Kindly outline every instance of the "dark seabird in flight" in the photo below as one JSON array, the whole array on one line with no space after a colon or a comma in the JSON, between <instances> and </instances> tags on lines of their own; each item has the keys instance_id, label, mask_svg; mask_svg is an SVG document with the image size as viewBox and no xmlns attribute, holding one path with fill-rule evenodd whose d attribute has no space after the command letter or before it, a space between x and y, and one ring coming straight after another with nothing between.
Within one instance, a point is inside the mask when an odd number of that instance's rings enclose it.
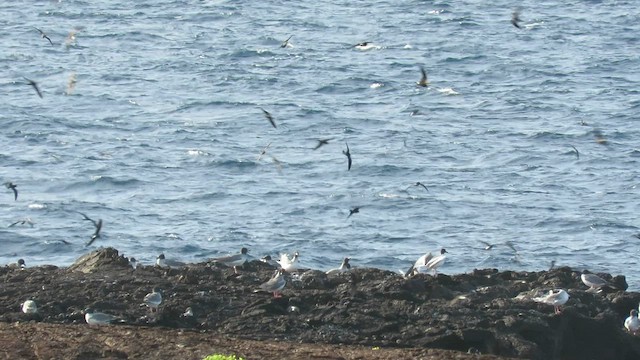
<instances>
[{"instance_id":1,"label":"dark seabird in flight","mask_svg":"<svg viewBox=\"0 0 640 360\"><path fill-rule=\"evenodd\" d=\"M270 147L271 143L272 142L269 142L266 147L262 149L262 150L257 158L256 162L257 161L261 161L259 160L261 159L263 155L265 155L268 148Z\"/></svg>"},{"instance_id":2,"label":"dark seabird in flight","mask_svg":"<svg viewBox=\"0 0 640 360\"><path fill-rule=\"evenodd\" d=\"M263 111L264 115L274 128L278 128L277 127L273 118L271 114L267 111L262 108L259 108Z\"/></svg>"},{"instance_id":3,"label":"dark seabird in flight","mask_svg":"<svg viewBox=\"0 0 640 360\"><path fill-rule=\"evenodd\" d=\"M345 142L347 148L346 151L342 151L345 156L347 156L348 160L348 169L349 171L352 165L352 160L349 147L348 148L348 143Z\"/></svg>"},{"instance_id":4,"label":"dark seabird in flight","mask_svg":"<svg viewBox=\"0 0 640 360\"><path fill-rule=\"evenodd\" d=\"M17 185L12 183L13 182L7 182L4 184L6 187L6 188L10 189L13 191L14 195L14 200L17 201L18 194Z\"/></svg>"},{"instance_id":5,"label":"dark seabird in flight","mask_svg":"<svg viewBox=\"0 0 640 360\"><path fill-rule=\"evenodd\" d=\"M91 221L94 225L96 229L90 240L87 242L85 246L90 246L96 239L100 237L100 232L102 225L102 219L99 219L97 222L86 215L80 212L77 213L81 214L84 218L86 220Z\"/></svg>"},{"instance_id":6,"label":"dark seabird in flight","mask_svg":"<svg viewBox=\"0 0 640 360\"><path fill-rule=\"evenodd\" d=\"M570 146L572 147L576 154L577 159L579 160L579 152L575 146L571 145Z\"/></svg>"},{"instance_id":7,"label":"dark seabird in flight","mask_svg":"<svg viewBox=\"0 0 640 360\"><path fill-rule=\"evenodd\" d=\"M288 46L289 45L289 41L292 37L294 35L289 36L281 45L281 48L284 48Z\"/></svg>"},{"instance_id":8,"label":"dark seabird in flight","mask_svg":"<svg viewBox=\"0 0 640 360\"><path fill-rule=\"evenodd\" d=\"M316 150L320 148L321 146L326 145L327 145L330 140L333 140L331 139L318 139L318 144L312 149L315 150Z\"/></svg>"},{"instance_id":9,"label":"dark seabird in flight","mask_svg":"<svg viewBox=\"0 0 640 360\"><path fill-rule=\"evenodd\" d=\"M350 210L349 215L346 217L348 218L352 216L353 214L358 213L359 213L359 207L354 207L354 208Z\"/></svg>"},{"instance_id":10,"label":"dark seabird in flight","mask_svg":"<svg viewBox=\"0 0 640 360\"><path fill-rule=\"evenodd\" d=\"M491 250L495 245L496 244L491 244L485 241L481 240L478 240L485 245L484 251L485 250Z\"/></svg>"},{"instance_id":11,"label":"dark seabird in flight","mask_svg":"<svg viewBox=\"0 0 640 360\"><path fill-rule=\"evenodd\" d=\"M34 227L34 222L30 219L32 218L24 218L26 219L19 220L12 223L7 227L12 227L19 224L22 225L26 225L27 223L30 227Z\"/></svg>"},{"instance_id":12,"label":"dark seabird in flight","mask_svg":"<svg viewBox=\"0 0 640 360\"><path fill-rule=\"evenodd\" d=\"M35 90L40 98L43 98L42 94L36 82L32 80L25 77L23 77L27 82L27 84L32 86Z\"/></svg>"},{"instance_id":13,"label":"dark seabird in flight","mask_svg":"<svg viewBox=\"0 0 640 360\"><path fill-rule=\"evenodd\" d=\"M516 10L512 13L511 24L514 26L519 29L521 29L521 26L518 24L522 21L519 16L519 12L520 11Z\"/></svg>"},{"instance_id":14,"label":"dark seabird in flight","mask_svg":"<svg viewBox=\"0 0 640 360\"><path fill-rule=\"evenodd\" d=\"M53 43L51 39L41 30L39 28L35 28L40 34L42 38L46 39L51 43L49 44L53 45Z\"/></svg>"},{"instance_id":15,"label":"dark seabird in flight","mask_svg":"<svg viewBox=\"0 0 640 360\"><path fill-rule=\"evenodd\" d=\"M428 81L426 72L423 67L420 67L421 75L422 75L420 80L417 83L418 86L427 87L428 85Z\"/></svg>"},{"instance_id":16,"label":"dark seabird in flight","mask_svg":"<svg viewBox=\"0 0 640 360\"><path fill-rule=\"evenodd\" d=\"M421 182L417 182L413 185L416 186L421 186L428 192L429 192L428 188L423 184Z\"/></svg>"}]
</instances>

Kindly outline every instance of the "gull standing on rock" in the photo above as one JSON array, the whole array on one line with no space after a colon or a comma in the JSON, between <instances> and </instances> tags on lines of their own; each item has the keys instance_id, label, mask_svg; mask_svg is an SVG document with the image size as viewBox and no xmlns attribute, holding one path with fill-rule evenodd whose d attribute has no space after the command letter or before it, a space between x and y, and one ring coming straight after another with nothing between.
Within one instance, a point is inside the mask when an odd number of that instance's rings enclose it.
<instances>
[{"instance_id":1,"label":"gull standing on rock","mask_svg":"<svg viewBox=\"0 0 640 360\"><path fill-rule=\"evenodd\" d=\"M239 254L238 254L221 257L213 259L213 262L221 263L229 267L234 267L234 273L237 274L237 267L242 266L249 260L248 249L244 246Z\"/></svg>"},{"instance_id":2,"label":"gull standing on rock","mask_svg":"<svg viewBox=\"0 0 640 360\"><path fill-rule=\"evenodd\" d=\"M405 277L409 277L418 273L418 269L422 267L426 266L427 262L431 260L433 256L431 252L425 254L418 258L414 264L405 272L400 271L404 276Z\"/></svg>"},{"instance_id":3,"label":"gull standing on rock","mask_svg":"<svg viewBox=\"0 0 640 360\"><path fill-rule=\"evenodd\" d=\"M625 319L624 325L628 332L635 336L636 334L637 336L639 329L640 331L640 321L638 318L638 313L639 312L634 309L630 311L630 316Z\"/></svg>"},{"instance_id":4,"label":"gull standing on rock","mask_svg":"<svg viewBox=\"0 0 640 360\"><path fill-rule=\"evenodd\" d=\"M115 322L125 322L125 321L113 315L108 314L99 312L95 312L93 309L85 309L85 321L90 325L104 325L111 324Z\"/></svg>"},{"instance_id":5,"label":"gull standing on rock","mask_svg":"<svg viewBox=\"0 0 640 360\"><path fill-rule=\"evenodd\" d=\"M333 274L345 272L350 270L351 266L349 263L350 259L351 258L345 257L342 262L339 268L337 268L331 269L326 272L327 276L329 274Z\"/></svg>"},{"instance_id":6,"label":"gull standing on rock","mask_svg":"<svg viewBox=\"0 0 640 360\"><path fill-rule=\"evenodd\" d=\"M144 302L147 306L151 308L152 312L154 312L158 311L158 307L162 302L162 297L160 288L154 287L151 293L148 293L144 298Z\"/></svg>"},{"instance_id":7,"label":"gull standing on rock","mask_svg":"<svg viewBox=\"0 0 640 360\"><path fill-rule=\"evenodd\" d=\"M289 255L285 253L286 254L281 254L279 261L278 259L277 261L281 268L286 271L289 272L297 270L297 263L299 259L299 253L296 251L291 259L290 257L289 259Z\"/></svg>"},{"instance_id":8,"label":"gull standing on rock","mask_svg":"<svg viewBox=\"0 0 640 360\"><path fill-rule=\"evenodd\" d=\"M267 292L272 292L275 298L281 297L281 291L285 286L287 281L285 275L285 269L278 269L272 278L266 282L260 285L260 289Z\"/></svg>"},{"instance_id":9,"label":"gull standing on rock","mask_svg":"<svg viewBox=\"0 0 640 360\"><path fill-rule=\"evenodd\" d=\"M437 275L437 269L444 263L446 259L446 255L445 254L447 253L446 249L442 248L440 252L440 255L436 256L431 259L426 261L425 268L434 272L434 275ZM417 272L422 272L419 268Z\"/></svg>"},{"instance_id":10,"label":"gull standing on rock","mask_svg":"<svg viewBox=\"0 0 640 360\"><path fill-rule=\"evenodd\" d=\"M134 270L138 269L137 268L137 261L134 257L130 257L132 258L129 258L129 264L132 268Z\"/></svg>"},{"instance_id":11,"label":"gull standing on rock","mask_svg":"<svg viewBox=\"0 0 640 360\"><path fill-rule=\"evenodd\" d=\"M186 266L186 263L182 262L176 260L166 259L166 256L163 254L159 254L156 260L156 265L163 268L180 268Z\"/></svg>"},{"instance_id":12,"label":"gull standing on rock","mask_svg":"<svg viewBox=\"0 0 640 360\"><path fill-rule=\"evenodd\" d=\"M616 289L616 287L609 283L609 282L594 274L585 269L581 275L581 279L584 284L589 287L588 292L601 292L603 287L608 287Z\"/></svg>"},{"instance_id":13,"label":"gull standing on rock","mask_svg":"<svg viewBox=\"0 0 640 360\"><path fill-rule=\"evenodd\" d=\"M37 304L32 300L26 300L22 305L22 312L26 314L32 314L37 313Z\"/></svg>"},{"instance_id":14,"label":"gull standing on rock","mask_svg":"<svg viewBox=\"0 0 640 360\"><path fill-rule=\"evenodd\" d=\"M569 298L569 294L563 289L556 289L554 290L550 290L548 294L544 296L533 298L534 301L554 306L555 312L557 314L561 313L561 306L567 302Z\"/></svg>"}]
</instances>

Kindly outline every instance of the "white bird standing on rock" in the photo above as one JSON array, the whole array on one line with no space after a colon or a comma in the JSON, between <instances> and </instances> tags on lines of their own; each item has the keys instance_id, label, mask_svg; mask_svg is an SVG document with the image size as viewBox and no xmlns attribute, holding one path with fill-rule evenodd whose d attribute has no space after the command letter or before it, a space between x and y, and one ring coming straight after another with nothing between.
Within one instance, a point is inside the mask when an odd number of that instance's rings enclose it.
<instances>
[{"instance_id":1,"label":"white bird standing on rock","mask_svg":"<svg viewBox=\"0 0 640 360\"><path fill-rule=\"evenodd\" d=\"M634 309L630 311L630 316L625 319L624 325L628 332L630 332L633 336L637 335L639 330L640 330L640 321L638 318L638 313L639 312Z\"/></svg>"},{"instance_id":2,"label":"white bird standing on rock","mask_svg":"<svg viewBox=\"0 0 640 360\"><path fill-rule=\"evenodd\" d=\"M285 253L281 255L279 260L277 260L278 264L280 265L282 269L288 272L294 271L297 270L297 264L299 257L299 253L296 251L291 259L290 257L289 259L289 255Z\"/></svg>"},{"instance_id":3,"label":"white bird standing on rock","mask_svg":"<svg viewBox=\"0 0 640 360\"><path fill-rule=\"evenodd\" d=\"M26 300L22 305L22 312L28 314L38 313L37 312L37 306L34 300Z\"/></svg>"},{"instance_id":4,"label":"white bird standing on rock","mask_svg":"<svg viewBox=\"0 0 640 360\"><path fill-rule=\"evenodd\" d=\"M338 268L331 269L326 272L327 276L329 274L333 274L345 272L350 270L351 266L349 263L350 259L351 258L345 257L342 262L340 267Z\"/></svg>"},{"instance_id":5,"label":"white bird standing on rock","mask_svg":"<svg viewBox=\"0 0 640 360\"><path fill-rule=\"evenodd\" d=\"M147 294L144 298L144 302L147 306L151 308L152 312L157 311L158 308L162 301L162 296L161 291L159 288L155 287L156 288L153 288L152 292Z\"/></svg>"},{"instance_id":6,"label":"white bird standing on rock","mask_svg":"<svg viewBox=\"0 0 640 360\"><path fill-rule=\"evenodd\" d=\"M534 301L547 304L554 306L555 313L557 314L561 313L561 306L567 302L569 298L569 294L563 289L557 289L553 290L550 290L548 294L544 296L533 298Z\"/></svg>"}]
</instances>

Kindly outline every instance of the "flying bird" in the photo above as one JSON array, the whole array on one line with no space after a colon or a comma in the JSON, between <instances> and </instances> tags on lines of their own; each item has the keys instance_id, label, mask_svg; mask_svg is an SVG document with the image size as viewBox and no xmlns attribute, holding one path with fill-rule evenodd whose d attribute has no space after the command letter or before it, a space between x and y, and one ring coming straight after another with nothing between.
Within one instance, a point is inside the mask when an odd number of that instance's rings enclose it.
<instances>
[{"instance_id":1,"label":"flying bird","mask_svg":"<svg viewBox=\"0 0 640 360\"><path fill-rule=\"evenodd\" d=\"M327 145L330 140L332 140L332 138L328 139L319 139L317 140L318 144L313 148L313 150L317 150L318 149L324 145Z\"/></svg>"},{"instance_id":2,"label":"flying bird","mask_svg":"<svg viewBox=\"0 0 640 360\"><path fill-rule=\"evenodd\" d=\"M285 48L285 47L289 46L289 41L292 37L294 35L289 36L281 45L281 48Z\"/></svg>"},{"instance_id":3,"label":"flying bird","mask_svg":"<svg viewBox=\"0 0 640 360\"><path fill-rule=\"evenodd\" d=\"M515 27L519 29L521 29L521 26L518 24L522 21L519 16L520 15L518 10L514 10L516 11L513 11L511 19L511 24Z\"/></svg>"},{"instance_id":4,"label":"flying bird","mask_svg":"<svg viewBox=\"0 0 640 360\"><path fill-rule=\"evenodd\" d=\"M575 152L577 159L579 160L580 157L579 152L575 146L571 145L570 145L573 149Z\"/></svg>"},{"instance_id":5,"label":"flying bird","mask_svg":"<svg viewBox=\"0 0 640 360\"><path fill-rule=\"evenodd\" d=\"M40 34L42 38L46 39L51 43L49 44L53 45L53 43L51 39L41 30L39 28L35 28Z\"/></svg>"},{"instance_id":6,"label":"flying bird","mask_svg":"<svg viewBox=\"0 0 640 360\"><path fill-rule=\"evenodd\" d=\"M273 118L271 114L267 111L262 108L259 108L263 111L264 115L274 128L278 128L277 127Z\"/></svg>"},{"instance_id":7,"label":"flying bird","mask_svg":"<svg viewBox=\"0 0 640 360\"><path fill-rule=\"evenodd\" d=\"M12 183L13 182L7 182L4 184L6 187L6 188L10 189L13 191L14 195L14 201L17 201L18 194L17 185Z\"/></svg>"},{"instance_id":8,"label":"flying bird","mask_svg":"<svg viewBox=\"0 0 640 360\"><path fill-rule=\"evenodd\" d=\"M347 156L348 160L348 170L350 170L352 165L352 160L348 143L345 142L347 148L345 152L343 149L342 153L346 156Z\"/></svg>"},{"instance_id":9,"label":"flying bird","mask_svg":"<svg viewBox=\"0 0 640 360\"><path fill-rule=\"evenodd\" d=\"M482 243L485 245L484 250L491 250L495 245L496 244L491 244L485 241L481 240L478 241Z\"/></svg>"},{"instance_id":10,"label":"flying bird","mask_svg":"<svg viewBox=\"0 0 640 360\"><path fill-rule=\"evenodd\" d=\"M421 186L428 192L429 192L428 188L422 183L421 182L417 182L413 185L416 186Z\"/></svg>"},{"instance_id":11,"label":"flying bird","mask_svg":"<svg viewBox=\"0 0 640 360\"><path fill-rule=\"evenodd\" d=\"M27 225L27 223L30 227L34 227L34 223L31 218L24 218L26 219L19 220L12 223L7 227L12 227L19 224L22 225Z\"/></svg>"},{"instance_id":12,"label":"flying bird","mask_svg":"<svg viewBox=\"0 0 640 360\"><path fill-rule=\"evenodd\" d=\"M94 233L91 237L89 241L84 245L86 246L90 246L96 239L100 237L100 232L102 225L102 219L99 219L96 223L96 221L90 218L85 214L80 212L78 212L79 214L83 216L85 221L86 220L91 221L94 225L96 229Z\"/></svg>"},{"instance_id":13,"label":"flying bird","mask_svg":"<svg viewBox=\"0 0 640 360\"><path fill-rule=\"evenodd\" d=\"M40 98L43 98L42 94L39 88L37 83L34 81L25 77L22 77L27 81L27 85L28 85L32 86L35 90L37 94Z\"/></svg>"},{"instance_id":14,"label":"flying bird","mask_svg":"<svg viewBox=\"0 0 640 360\"><path fill-rule=\"evenodd\" d=\"M266 147L263 148L256 160L256 161L260 161L260 159L261 159L263 155L265 155L267 150L270 146L272 142L269 142Z\"/></svg>"},{"instance_id":15,"label":"flying bird","mask_svg":"<svg viewBox=\"0 0 640 360\"><path fill-rule=\"evenodd\" d=\"M417 83L418 86L427 87L429 83L428 82L427 76L426 72L423 67L420 67L421 75L422 75L420 80Z\"/></svg>"},{"instance_id":16,"label":"flying bird","mask_svg":"<svg viewBox=\"0 0 640 360\"><path fill-rule=\"evenodd\" d=\"M347 219L353 215L353 214L358 213L359 213L359 207L354 207L354 208L350 210L349 215L348 214Z\"/></svg>"}]
</instances>

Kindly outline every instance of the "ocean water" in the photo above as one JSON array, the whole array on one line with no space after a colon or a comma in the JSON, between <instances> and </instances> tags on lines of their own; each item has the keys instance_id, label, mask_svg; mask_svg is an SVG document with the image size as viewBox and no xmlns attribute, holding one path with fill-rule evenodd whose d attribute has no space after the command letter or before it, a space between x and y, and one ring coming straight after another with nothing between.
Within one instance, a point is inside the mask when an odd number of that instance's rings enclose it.
<instances>
[{"instance_id":1,"label":"ocean water","mask_svg":"<svg viewBox=\"0 0 640 360\"><path fill-rule=\"evenodd\" d=\"M469 0L463 1L145 1L82 1L10 2L0 5L1 75L0 181L18 184L19 200L5 187L0 194L0 264L24 258L28 265L49 264L65 266L92 249L109 245L150 265L161 251L169 258L192 262L236 252L245 245L254 256L300 251L302 266L321 269L336 267L344 256L352 256L352 265L404 270L422 254L445 247L450 254L439 272L453 274L488 267L518 270L546 270L551 264L627 275L631 290L640 290L638 220L640 73L640 10L634 1L521 1L522 30L510 25L514 2ZM95 229L78 212L103 221L102 237L90 246L84 246ZM416 87L422 65L429 75L430 87ZM43 95L41 99L23 77L37 81ZM270 111L278 128L272 128L260 109ZM353 167L347 171L346 142L353 157ZM364 40L373 43L368 51L353 47ZM10 223L30 217L33 226ZM314 151L318 139L332 139ZM481 241L498 244L488 252ZM41 37L35 27L45 32L54 44ZM360 212L347 218L352 207L360 207ZM292 35L289 47L279 47ZM429 189L411 185L419 181Z\"/></svg>"}]
</instances>

